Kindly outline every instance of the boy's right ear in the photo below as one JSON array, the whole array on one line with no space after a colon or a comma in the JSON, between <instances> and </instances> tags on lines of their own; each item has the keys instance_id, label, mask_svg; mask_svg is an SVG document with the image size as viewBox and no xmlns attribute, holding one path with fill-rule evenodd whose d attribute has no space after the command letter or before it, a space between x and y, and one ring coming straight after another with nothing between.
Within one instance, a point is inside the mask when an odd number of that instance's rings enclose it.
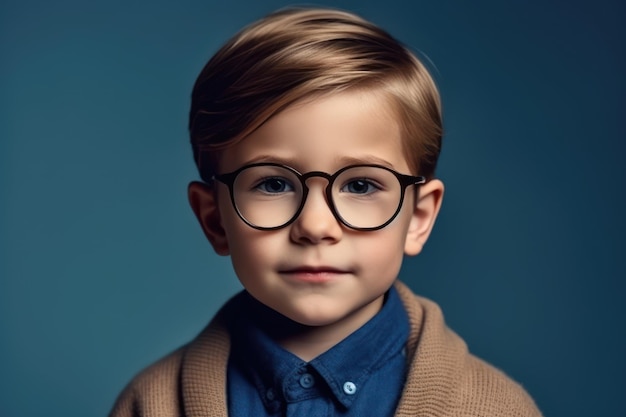
<instances>
[{"instance_id":1,"label":"boy's right ear","mask_svg":"<svg viewBox=\"0 0 626 417\"><path fill-rule=\"evenodd\" d=\"M188 185L188 196L190 204L206 236L218 255L226 256L230 254L225 231L223 227L219 210L217 198L217 190L207 184L195 181Z\"/></svg>"}]
</instances>

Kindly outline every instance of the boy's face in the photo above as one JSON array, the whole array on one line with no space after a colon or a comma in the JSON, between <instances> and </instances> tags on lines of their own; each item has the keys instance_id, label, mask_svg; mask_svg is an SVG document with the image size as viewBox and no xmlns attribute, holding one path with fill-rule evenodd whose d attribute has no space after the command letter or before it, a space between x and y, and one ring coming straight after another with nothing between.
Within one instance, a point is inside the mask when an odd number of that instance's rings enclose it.
<instances>
[{"instance_id":1,"label":"boy's face","mask_svg":"<svg viewBox=\"0 0 626 417\"><path fill-rule=\"evenodd\" d=\"M331 212L324 191L328 181L320 177L311 177L306 182L310 190L303 209L295 221L284 228L270 231L254 229L241 220L232 206L227 185L217 183L214 189L193 182L190 187L190 201L209 239L219 254L230 255L237 275L248 292L262 303L294 321L309 326L340 326L354 330L371 318L381 307L384 295L397 277L404 253L411 255L419 253L428 236L440 205L443 189L441 182L433 180L422 186L419 198L415 198L416 187L408 186L399 215L387 226L377 231L355 231L341 224ZM288 108L271 119L243 141L223 151L219 172L228 173L255 162L272 162L287 165L302 173L320 171L332 174L346 166L356 164L381 164L403 174L412 174L403 151L399 127L384 98L372 93L353 91L331 95Z\"/></svg>"}]
</instances>

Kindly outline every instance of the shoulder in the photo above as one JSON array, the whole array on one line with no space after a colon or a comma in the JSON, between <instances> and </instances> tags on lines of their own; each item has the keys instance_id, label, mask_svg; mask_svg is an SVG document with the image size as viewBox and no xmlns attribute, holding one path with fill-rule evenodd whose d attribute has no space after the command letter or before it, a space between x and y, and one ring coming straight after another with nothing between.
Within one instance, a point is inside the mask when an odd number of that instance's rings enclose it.
<instances>
[{"instance_id":1,"label":"shoulder","mask_svg":"<svg viewBox=\"0 0 626 417\"><path fill-rule=\"evenodd\" d=\"M180 376L182 360L186 347L182 347L163 358L137 374L125 388L119 396L109 416L114 417L177 415L171 411L180 409L179 398L179 388L178 383ZM158 398L158 404L153 400Z\"/></svg>"},{"instance_id":2,"label":"shoulder","mask_svg":"<svg viewBox=\"0 0 626 417\"><path fill-rule=\"evenodd\" d=\"M457 395L459 411L473 410L474 415L504 416L517 417L540 417L541 414L535 403L522 386L513 380L500 370L469 353L459 382Z\"/></svg>"},{"instance_id":3,"label":"shoulder","mask_svg":"<svg viewBox=\"0 0 626 417\"><path fill-rule=\"evenodd\" d=\"M407 357L409 368L405 388L396 416L407 416L420 414L427 410L438 416L476 416L537 417L541 416L532 399L522 387L498 369L469 353L465 342L454 332L446 326L442 312L437 304L425 298L414 295L409 288L399 282L396 287L406 309L411 325L411 331L407 345Z\"/></svg>"},{"instance_id":4,"label":"shoulder","mask_svg":"<svg viewBox=\"0 0 626 417\"><path fill-rule=\"evenodd\" d=\"M230 348L229 336L223 322L223 308L203 331L192 341L149 366L132 379L119 396L108 417L174 417L195 414L198 409L202 413L217 416L226 416L225 384L227 361Z\"/></svg>"}]
</instances>

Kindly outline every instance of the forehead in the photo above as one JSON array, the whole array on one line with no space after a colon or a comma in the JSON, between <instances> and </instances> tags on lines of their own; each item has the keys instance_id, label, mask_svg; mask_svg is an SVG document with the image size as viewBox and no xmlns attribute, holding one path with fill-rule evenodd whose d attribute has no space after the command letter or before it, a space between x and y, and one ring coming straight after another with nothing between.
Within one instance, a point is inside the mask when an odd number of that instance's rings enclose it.
<instances>
[{"instance_id":1,"label":"forehead","mask_svg":"<svg viewBox=\"0 0 626 417\"><path fill-rule=\"evenodd\" d=\"M403 150L400 124L390 100L381 93L359 90L350 90L304 100L290 106L274 116L247 137L223 151L220 160L220 172L228 172L250 163L265 161L284 163L300 171L318 170L332 172L344 166L356 163L378 163L402 172L409 172L409 165Z\"/></svg>"}]
</instances>

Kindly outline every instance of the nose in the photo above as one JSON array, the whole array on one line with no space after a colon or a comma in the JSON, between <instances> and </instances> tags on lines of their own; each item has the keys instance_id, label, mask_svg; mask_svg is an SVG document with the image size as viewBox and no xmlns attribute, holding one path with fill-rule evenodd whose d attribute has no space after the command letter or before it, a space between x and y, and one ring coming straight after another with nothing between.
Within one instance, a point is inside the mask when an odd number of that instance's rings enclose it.
<instances>
[{"instance_id":1,"label":"nose","mask_svg":"<svg viewBox=\"0 0 626 417\"><path fill-rule=\"evenodd\" d=\"M327 184L327 180L320 178L309 178L306 183L311 182L306 200L302 209L298 217L291 226L290 233L291 239L296 242L302 244L320 244L325 243L330 244L335 243L341 239L343 232L342 226L332 212L326 197L325 189Z\"/></svg>"}]
</instances>

